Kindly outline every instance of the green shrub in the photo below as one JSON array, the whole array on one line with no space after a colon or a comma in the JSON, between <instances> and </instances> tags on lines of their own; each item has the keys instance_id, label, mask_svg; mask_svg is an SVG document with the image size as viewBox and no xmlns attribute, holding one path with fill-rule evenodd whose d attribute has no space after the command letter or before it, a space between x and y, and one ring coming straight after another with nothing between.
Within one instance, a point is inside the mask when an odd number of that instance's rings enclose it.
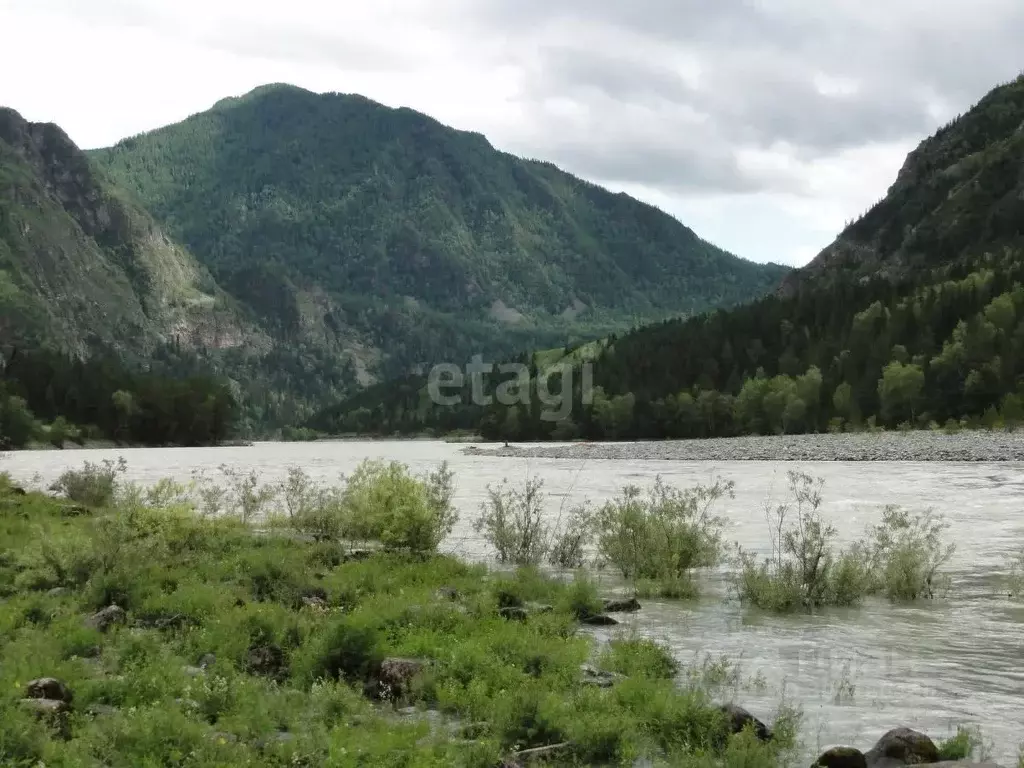
<instances>
[{"instance_id":1,"label":"green shrub","mask_svg":"<svg viewBox=\"0 0 1024 768\"><path fill-rule=\"evenodd\" d=\"M594 515L589 506L584 504L573 507L569 512L564 522L556 525L550 537L550 543L547 559L550 565L565 569L578 569L584 566L586 559L586 550L593 537Z\"/></svg>"},{"instance_id":2,"label":"green shrub","mask_svg":"<svg viewBox=\"0 0 1024 768\"><path fill-rule=\"evenodd\" d=\"M313 481L300 467L289 467L287 479L281 484L280 493L288 525L300 534L310 536L316 541L336 540L344 533L346 517L341 491Z\"/></svg>"},{"instance_id":3,"label":"green shrub","mask_svg":"<svg viewBox=\"0 0 1024 768\"><path fill-rule=\"evenodd\" d=\"M435 552L442 541L454 528L458 515L452 504L454 492L453 475L446 463L434 472L423 477L413 477L405 465L398 462L387 463L379 460L364 460L348 480L342 495L346 517L346 532L350 539L378 541L388 549L406 549L416 553Z\"/></svg>"},{"instance_id":4,"label":"green shrub","mask_svg":"<svg viewBox=\"0 0 1024 768\"><path fill-rule=\"evenodd\" d=\"M1009 559L1009 565L1008 584L1010 597L1017 599L1024 597L1024 547Z\"/></svg>"},{"instance_id":5,"label":"green shrub","mask_svg":"<svg viewBox=\"0 0 1024 768\"><path fill-rule=\"evenodd\" d=\"M122 456L117 462L105 459L100 465L86 461L81 470L66 470L50 487L51 491L62 494L71 501L97 508L110 505L114 500L118 487L118 477L127 471L127 464Z\"/></svg>"},{"instance_id":6,"label":"green shrub","mask_svg":"<svg viewBox=\"0 0 1024 768\"><path fill-rule=\"evenodd\" d=\"M754 554L738 550L739 568L734 580L741 601L772 611L783 612L832 605L854 605L870 591L870 584L861 553L856 549L841 553L835 550L836 529L822 519L819 511L823 481L800 472L790 471L788 477L792 501L773 507L769 502L765 507L772 553L759 562Z\"/></svg>"},{"instance_id":7,"label":"green shrub","mask_svg":"<svg viewBox=\"0 0 1024 768\"><path fill-rule=\"evenodd\" d=\"M956 735L940 742L938 748L940 761L967 761L982 744L980 732L974 728L966 728L962 726L958 726Z\"/></svg>"},{"instance_id":8,"label":"green shrub","mask_svg":"<svg viewBox=\"0 0 1024 768\"><path fill-rule=\"evenodd\" d=\"M931 597L948 587L948 579L938 570L952 558L956 545L943 543L943 535L950 525L931 511L915 514L891 504L884 509L882 522L870 528L867 546L869 572L874 582L873 589L883 593L893 602L913 601L921 597Z\"/></svg>"},{"instance_id":9,"label":"green shrub","mask_svg":"<svg viewBox=\"0 0 1024 768\"><path fill-rule=\"evenodd\" d=\"M679 665L667 647L652 640L635 636L612 640L607 649L600 658L599 663L602 668L630 677L657 679L673 679L679 671Z\"/></svg>"},{"instance_id":10,"label":"green shrub","mask_svg":"<svg viewBox=\"0 0 1024 768\"><path fill-rule=\"evenodd\" d=\"M344 618L331 625L316 644L301 673L309 684L319 680L329 680L349 682L364 682L383 660L383 654L377 631L371 627L362 625L350 618Z\"/></svg>"},{"instance_id":11,"label":"green shrub","mask_svg":"<svg viewBox=\"0 0 1024 768\"><path fill-rule=\"evenodd\" d=\"M550 549L550 529L545 521L544 508L543 479L529 478L522 490L512 486L505 479L499 487L487 486L488 498L482 505L480 514L473 527L494 549L498 563L521 566L538 565L543 562Z\"/></svg>"},{"instance_id":12,"label":"green shrub","mask_svg":"<svg viewBox=\"0 0 1024 768\"><path fill-rule=\"evenodd\" d=\"M646 495L636 486L626 487L619 498L605 504L596 516L598 550L602 558L613 565L635 587L648 580L669 585L675 590L682 591L690 584L693 569L716 566L722 555L722 534L724 519L712 514L713 505L723 497L732 496L734 485L731 481L717 481L711 485L679 490L666 486L659 477Z\"/></svg>"}]
</instances>

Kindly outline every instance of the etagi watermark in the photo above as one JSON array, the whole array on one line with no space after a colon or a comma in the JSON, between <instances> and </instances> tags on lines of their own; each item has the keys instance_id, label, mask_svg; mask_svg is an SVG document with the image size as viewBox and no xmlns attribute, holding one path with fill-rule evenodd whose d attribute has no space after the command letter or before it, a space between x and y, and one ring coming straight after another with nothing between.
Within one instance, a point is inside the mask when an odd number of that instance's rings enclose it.
<instances>
[{"instance_id":1,"label":"etagi watermark","mask_svg":"<svg viewBox=\"0 0 1024 768\"><path fill-rule=\"evenodd\" d=\"M433 365L428 372L428 393L433 403L443 406L455 406L464 402L467 377L471 384L469 395L472 404L486 407L495 402L507 406L521 405L530 406L534 393L541 404L540 419L547 421L559 421L568 417L573 406L574 377L579 374L582 405L590 405L593 400L593 372L591 362L582 362L577 367L563 361L536 373L535 386L531 386L530 367L522 363L505 363L497 364L484 362L481 355L476 355L464 367L449 362ZM485 375L496 373L500 381L494 389L493 396L485 392Z\"/></svg>"}]
</instances>

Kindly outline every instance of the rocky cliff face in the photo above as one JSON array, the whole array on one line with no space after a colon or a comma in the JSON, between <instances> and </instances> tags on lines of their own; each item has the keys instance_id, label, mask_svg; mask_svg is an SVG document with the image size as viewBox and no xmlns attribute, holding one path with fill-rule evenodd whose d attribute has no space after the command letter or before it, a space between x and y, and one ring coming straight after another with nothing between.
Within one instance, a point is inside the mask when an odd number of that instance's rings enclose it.
<instances>
[{"instance_id":1,"label":"rocky cliff face","mask_svg":"<svg viewBox=\"0 0 1024 768\"><path fill-rule=\"evenodd\" d=\"M144 210L115 189L82 151L56 125L31 123L12 110L0 108L0 308L10 319L5 334L48 341L80 355L97 342L144 353L158 343L171 341L190 346L214 348L235 347L258 337L240 318L233 304L185 249L171 240Z\"/></svg>"}]
</instances>

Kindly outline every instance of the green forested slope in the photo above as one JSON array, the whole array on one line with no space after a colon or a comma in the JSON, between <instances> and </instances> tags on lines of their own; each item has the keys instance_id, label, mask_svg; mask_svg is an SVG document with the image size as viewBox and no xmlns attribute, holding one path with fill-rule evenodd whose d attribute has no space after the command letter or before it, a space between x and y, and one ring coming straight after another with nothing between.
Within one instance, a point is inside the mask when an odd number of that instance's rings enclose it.
<instances>
[{"instance_id":1,"label":"green forested slope","mask_svg":"<svg viewBox=\"0 0 1024 768\"><path fill-rule=\"evenodd\" d=\"M476 352L494 358L536 345L552 345L632 327L637 322L746 301L776 287L783 268L753 264L721 251L666 214L623 195L615 195L544 164L497 152L483 136L454 130L409 109L390 109L358 96L315 94L289 86L267 86L177 124L127 140L92 155L210 268L221 285L253 310L274 333L320 349L344 350L371 373L402 373L420 361L461 360Z\"/></svg>"},{"instance_id":2,"label":"green forested slope","mask_svg":"<svg viewBox=\"0 0 1024 768\"><path fill-rule=\"evenodd\" d=\"M184 249L172 242L146 213L115 190L65 134L55 125L29 123L12 110L0 108L0 311L4 334L10 338L46 340L50 344L79 355L95 344L109 345L126 351L143 352L174 339L185 345L220 347L236 344L242 328L225 295L218 291L208 273Z\"/></svg>"},{"instance_id":3,"label":"green forested slope","mask_svg":"<svg viewBox=\"0 0 1024 768\"><path fill-rule=\"evenodd\" d=\"M424 398L423 380L378 390L325 412L310 424L332 432L365 423L382 431L481 427L488 435L531 439L580 435L595 438L682 437L840 429L872 424L921 426L959 422L998 424L1020 422L1024 367L1024 97L1024 77L993 90L977 106L937 132L913 151L886 197L850 226L810 265L787 278L778 293L742 307L694 318L654 324L616 339L595 359L593 373L596 389L592 404L583 404L578 390L571 417L559 424L539 420L537 407L437 408Z\"/></svg>"},{"instance_id":4,"label":"green forested slope","mask_svg":"<svg viewBox=\"0 0 1024 768\"><path fill-rule=\"evenodd\" d=\"M232 431L236 404L227 384L206 375L184 376L154 363L164 349L196 358L258 340L230 300L185 249L173 243L144 211L117 192L57 126L29 123L12 110L0 109L0 449L43 439L60 446L67 439L112 438L148 444L204 444L223 440Z\"/></svg>"}]
</instances>

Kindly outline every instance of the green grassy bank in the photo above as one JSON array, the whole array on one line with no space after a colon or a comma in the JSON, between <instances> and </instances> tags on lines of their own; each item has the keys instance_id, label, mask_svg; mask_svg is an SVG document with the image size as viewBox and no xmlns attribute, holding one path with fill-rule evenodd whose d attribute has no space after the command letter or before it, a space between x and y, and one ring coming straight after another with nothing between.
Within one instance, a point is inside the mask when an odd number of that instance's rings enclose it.
<instances>
[{"instance_id":1,"label":"green grassy bank","mask_svg":"<svg viewBox=\"0 0 1024 768\"><path fill-rule=\"evenodd\" d=\"M0 764L9 766L491 766L546 762L559 765L630 765L640 756L657 765L777 766L793 747L794 719L777 718L773 740L763 741L749 728L739 734L703 686L682 672L667 652L649 641L623 637L600 647L579 626L601 603L586 579L563 584L528 568L502 574L436 554L436 536L399 536L395 527L423 523L423 515L387 518L376 549L358 552L333 537L258 530L240 520L205 516L170 493L99 493L90 505L19 490L0 478ZM361 490L360 503L373 505L383 492L380 476ZM412 479L403 487L430 507L430 486ZM394 546L410 541L427 542L425 547Z\"/></svg>"}]
</instances>

